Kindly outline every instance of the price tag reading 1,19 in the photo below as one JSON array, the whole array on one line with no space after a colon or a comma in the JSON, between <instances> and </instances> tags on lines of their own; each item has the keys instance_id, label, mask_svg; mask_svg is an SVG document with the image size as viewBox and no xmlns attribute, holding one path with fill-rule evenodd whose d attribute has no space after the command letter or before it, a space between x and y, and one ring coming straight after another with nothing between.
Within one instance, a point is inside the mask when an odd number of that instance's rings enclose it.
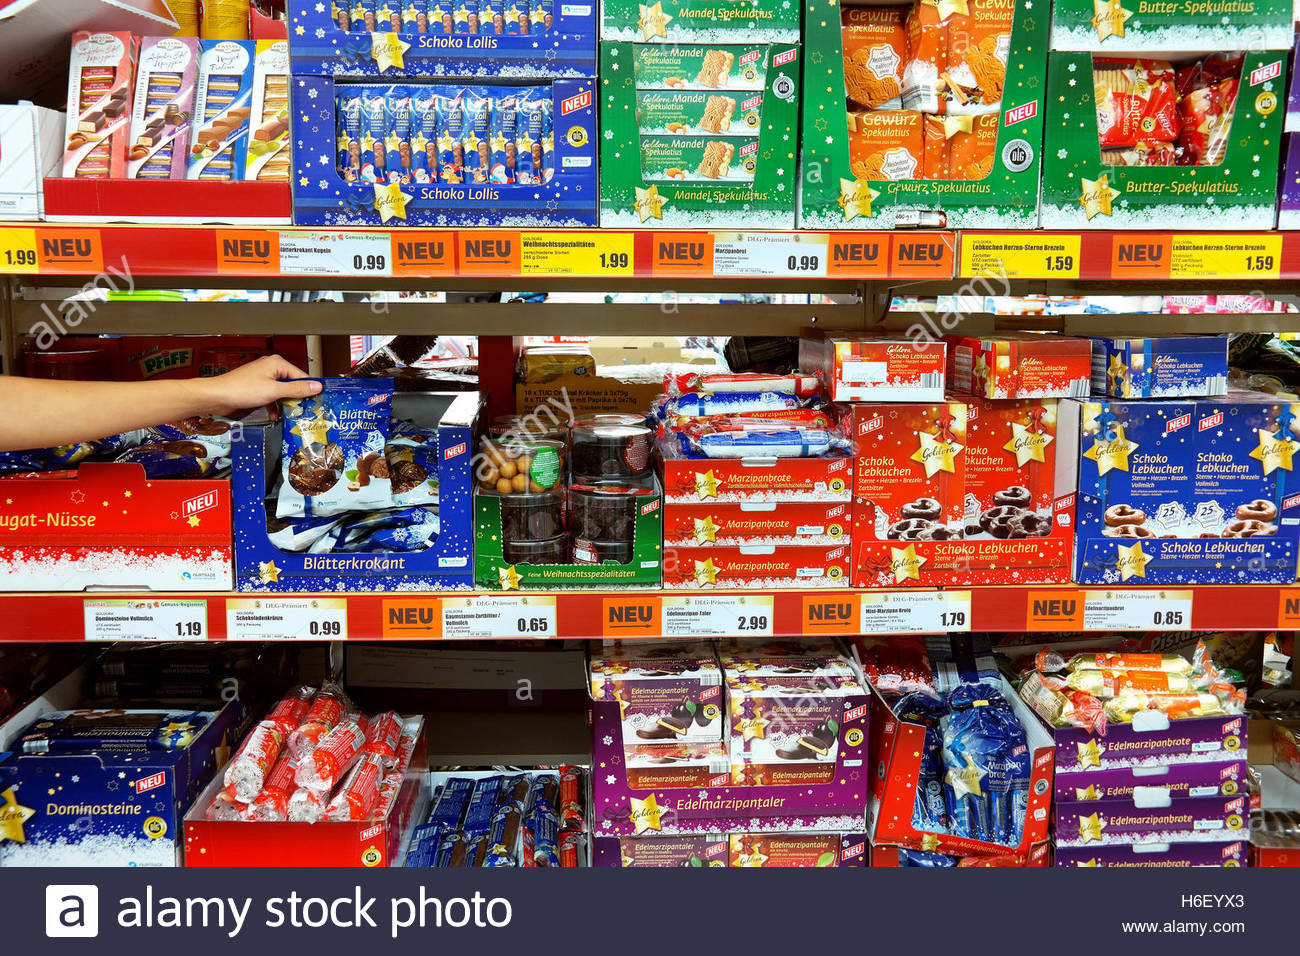
<instances>
[{"instance_id":1,"label":"price tag reading 1,19","mask_svg":"<svg viewBox=\"0 0 1300 956\"><path fill-rule=\"evenodd\" d=\"M282 273L288 275L332 276L366 276L387 277L393 274L391 237L386 233L336 232L302 232L285 230L280 233L280 265Z\"/></svg>"},{"instance_id":2,"label":"price tag reading 1,19","mask_svg":"<svg viewBox=\"0 0 1300 956\"><path fill-rule=\"evenodd\" d=\"M1191 590L1152 590L1091 590L1084 592L1084 629L1088 631L1139 630L1188 630L1191 626L1193 594Z\"/></svg>"},{"instance_id":3,"label":"price tag reading 1,19","mask_svg":"<svg viewBox=\"0 0 1300 956\"><path fill-rule=\"evenodd\" d=\"M251 598L247 599L226 599L227 634L228 640L343 640L347 638L347 602L345 598Z\"/></svg>"},{"instance_id":4,"label":"price tag reading 1,19","mask_svg":"<svg viewBox=\"0 0 1300 956\"><path fill-rule=\"evenodd\" d=\"M714 234L714 274L719 275L783 277L826 276L829 241L825 233L732 233L720 232Z\"/></svg>"},{"instance_id":5,"label":"price tag reading 1,19","mask_svg":"<svg viewBox=\"0 0 1300 956\"><path fill-rule=\"evenodd\" d=\"M773 636L773 599L771 595L709 595L684 596L667 595L662 598L662 627L664 637L720 637L725 636L746 637Z\"/></svg>"},{"instance_id":6,"label":"price tag reading 1,19","mask_svg":"<svg viewBox=\"0 0 1300 956\"><path fill-rule=\"evenodd\" d=\"M207 602L203 600L84 600L84 636L87 641L153 640L162 641L202 641L208 639Z\"/></svg>"},{"instance_id":7,"label":"price tag reading 1,19","mask_svg":"<svg viewBox=\"0 0 1300 956\"><path fill-rule=\"evenodd\" d=\"M446 597L442 599L442 638L479 638L490 639L555 637L557 633L557 617L555 596L527 596L478 597L470 598Z\"/></svg>"},{"instance_id":8,"label":"price tag reading 1,19","mask_svg":"<svg viewBox=\"0 0 1300 956\"><path fill-rule=\"evenodd\" d=\"M921 633L934 633L971 631L971 591L920 591L868 592L861 594L861 634Z\"/></svg>"}]
</instances>

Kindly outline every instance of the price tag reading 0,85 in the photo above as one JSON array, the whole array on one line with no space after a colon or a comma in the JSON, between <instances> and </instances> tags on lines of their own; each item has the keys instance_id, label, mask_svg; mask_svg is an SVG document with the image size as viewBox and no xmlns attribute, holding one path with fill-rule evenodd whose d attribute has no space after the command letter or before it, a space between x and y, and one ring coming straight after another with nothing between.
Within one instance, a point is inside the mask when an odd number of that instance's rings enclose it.
<instances>
[{"instance_id":1,"label":"price tag reading 0,85","mask_svg":"<svg viewBox=\"0 0 1300 956\"><path fill-rule=\"evenodd\" d=\"M1088 631L1143 630L1151 629L1174 630L1187 630L1191 628L1193 594L1192 590L1151 590L1088 590L1084 594L1083 628Z\"/></svg>"}]
</instances>

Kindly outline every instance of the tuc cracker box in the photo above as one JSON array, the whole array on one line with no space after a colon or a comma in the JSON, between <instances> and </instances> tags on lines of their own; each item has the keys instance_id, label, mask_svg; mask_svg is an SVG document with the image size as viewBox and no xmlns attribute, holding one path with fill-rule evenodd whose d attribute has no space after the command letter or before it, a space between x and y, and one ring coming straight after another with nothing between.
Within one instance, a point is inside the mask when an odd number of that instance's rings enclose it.
<instances>
[{"instance_id":1,"label":"tuc cracker box","mask_svg":"<svg viewBox=\"0 0 1300 956\"><path fill-rule=\"evenodd\" d=\"M1052 13L1051 49L1062 51L1140 52L1185 51L1209 51L1239 49L1289 49L1293 43L1292 8L1288 0L1222 0L1206 2L1172 2L1168 0L1055 0Z\"/></svg>"},{"instance_id":2,"label":"tuc cracker box","mask_svg":"<svg viewBox=\"0 0 1300 956\"><path fill-rule=\"evenodd\" d=\"M643 769L633 782L630 754L641 744L624 731L618 700L592 700L593 765L602 769L592 777L592 824L594 837L701 836L734 831L861 831L868 783L866 762L868 699L851 663L832 642L763 642L759 638L721 648L729 698L724 716L731 752L731 771L722 770L706 784L667 784L680 774L670 761L657 776ZM791 680L804 689L784 699L794 705L777 709L782 699L774 684Z\"/></svg>"},{"instance_id":3,"label":"tuc cracker box","mask_svg":"<svg viewBox=\"0 0 1300 956\"><path fill-rule=\"evenodd\" d=\"M1075 483L1073 452L1058 441L1057 401L986 401L976 399L935 404L858 404L843 409L842 426L857 444L854 480L853 586L881 587L1016 583L1059 583L1069 580Z\"/></svg>"},{"instance_id":4,"label":"tuc cracker box","mask_svg":"<svg viewBox=\"0 0 1300 956\"><path fill-rule=\"evenodd\" d=\"M1075 553L1075 580L1084 584L1291 583L1296 579L1297 539L1300 534L1300 498L1292 458L1297 446L1296 415L1300 408L1258 393L1232 392L1225 399L1189 401L1062 401L1059 407L1059 435L1079 448L1079 489Z\"/></svg>"},{"instance_id":5,"label":"tuc cracker box","mask_svg":"<svg viewBox=\"0 0 1300 956\"><path fill-rule=\"evenodd\" d=\"M336 82L332 77L294 77L291 88L294 119L294 220L299 225L474 226L512 227L531 226L594 227L597 211L595 106L592 79L525 82L517 86L417 83L395 86ZM517 264L522 252L507 239L489 238L485 255Z\"/></svg>"},{"instance_id":6,"label":"tuc cracker box","mask_svg":"<svg viewBox=\"0 0 1300 956\"><path fill-rule=\"evenodd\" d=\"M1275 222L1287 52L1251 52L1209 55L1198 60L1109 57L1080 52L1052 53L1048 73L1046 139L1051 146L1044 155L1040 225L1060 229L1271 229Z\"/></svg>"},{"instance_id":7,"label":"tuc cracker box","mask_svg":"<svg viewBox=\"0 0 1300 956\"><path fill-rule=\"evenodd\" d=\"M798 42L800 38L800 10L796 3L785 0L746 0L740 4L732 0L656 0L652 4L641 0L601 0L600 40L605 41L627 41L673 45L697 43L758 42Z\"/></svg>"},{"instance_id":8,"label":"tuc cracker box","mask_svg":"<svg viewBox=\"0 0 1300 956\"><path fill-rule=\"evenodd\" d=\"M669 226L790 228L794 226L796 152L798 135L799 45L786 43L719 46L614 42L601 43L601 226Z\"/></svg>"},{"instance_id":9,"label":"tuc cracker box","mask_svg":"<svg viewBox=\"0 0 1300 956\"><path fill-rule=\"evenodd\" d=\"M835 0L805 0L805 48L818 54L805 56L799 219L800 228L885 229L908 226L963 228L1031 228L1037 225L1039 176L1043 134L1048 17L1010 0L972 0L960 3L918 0L907 6L879 4L851 5Z\"/></svg>"},{"instance_id":10,"label":"tuc cracker box","mask_svg":"<svg viewBox=\"0 0 1300 956\"><path fill-rule=\"evenodd\" d=\"M595 76L598 3L557 3L551 0L387 0L378 4L351 0L288 0L291 67L294 75L370 76L399 79L421 76L575 78Z\"/></svg>"}]
</instances>

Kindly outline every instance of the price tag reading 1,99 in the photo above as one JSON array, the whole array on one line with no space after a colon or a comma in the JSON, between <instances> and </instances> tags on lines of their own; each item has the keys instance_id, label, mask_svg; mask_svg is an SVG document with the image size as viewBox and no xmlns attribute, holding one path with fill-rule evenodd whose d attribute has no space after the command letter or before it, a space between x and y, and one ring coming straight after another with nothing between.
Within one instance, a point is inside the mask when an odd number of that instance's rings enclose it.
<instances>
[{"instance_id":1,"label":"price tag reading 1,99","mask_svg":"<svg viewBox=\"0 0 1300 956\"><path fill-rule=\"evenodd\" d=\"M347 638L347 602L345 598L250 598L246 599L226 599L227 635L228 640L343 640Z\"/></svg>"},{"instance_id":2,"label":"price tag reading 1,99","mask_svg":"<svg viewBox=\"0 0 1300 956\"><path fill-rule=\"evenodd\" d=\"M1151 590L1091 590L1084 592L1084 629L1088 631L1103 630L1189 630L1191 625L1193 594L1192 590Z\"/></svg>"},{"instance_id":3,"label":"price tag reading 1,99","mask_svg":"<svg viewBox=\"0 0 1300 956\"><path fill-rule=\"evenodd\" d=\"M867 592L861 595L861 634L916 633L935 633L971 631L971 591L900 591L896 592Z\"/></svg>"},{"instance_id":4,"label":"price tag reading 1,99","mask_svg":"<svg viewBox=\"0 0 1300 956\"><path fill-rule=\"evenodd\" d=\"M557 633L556 600L554 596L520 595L516 596L460 598L448 597L442 599L442 635L444 639L467 638L502 639L511 638L544 638L555 637Z\"/></svg>"},{"instance_id":5,"label":"price tag reading 1,99","mask_svg":"<svg viewBox=\"0 0 1300 956\"><path fill-rule=\"evenodd\" d=\"M668 637L721 637L725 636L746 637L773 636L773 599L771 595L720 595L710 594L685 596L665 595L661 603L663 636Z\"/></svg>"},{"instance_id":6,"label":"price tag reading 1,99","mask_svg":"<svg viewBox=\"0 0 1300 956\"><path fill-rule=\"evenodd\" d=\"M84 600L84 640L99 641L139 640L146 641L202 641L208 639L207 602L203 600Z\"/></svg>"}]
</instances>

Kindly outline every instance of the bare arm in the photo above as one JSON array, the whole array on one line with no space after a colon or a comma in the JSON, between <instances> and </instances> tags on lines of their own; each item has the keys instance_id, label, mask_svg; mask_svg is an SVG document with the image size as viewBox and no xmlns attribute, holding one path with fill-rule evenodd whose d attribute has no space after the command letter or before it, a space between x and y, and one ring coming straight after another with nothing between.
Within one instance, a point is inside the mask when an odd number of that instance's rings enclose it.
<instances>
[{"instance_id":1,"label":"bare arm","mask_svg":"<svg viewBox=\"0 0 1300 956\"><path fill-rule=\"evenodd\" d=\"M61 381L0 376L0 450L18 450L62 445L104 437L136 428L160 424L198 415L225 414L266 405L281 399L306 397L321 391L319 381L284 381L305 378L305 373L278 356L267 356L226 374L208 378L127 383Z\"/></svg>"}]
</instances>

